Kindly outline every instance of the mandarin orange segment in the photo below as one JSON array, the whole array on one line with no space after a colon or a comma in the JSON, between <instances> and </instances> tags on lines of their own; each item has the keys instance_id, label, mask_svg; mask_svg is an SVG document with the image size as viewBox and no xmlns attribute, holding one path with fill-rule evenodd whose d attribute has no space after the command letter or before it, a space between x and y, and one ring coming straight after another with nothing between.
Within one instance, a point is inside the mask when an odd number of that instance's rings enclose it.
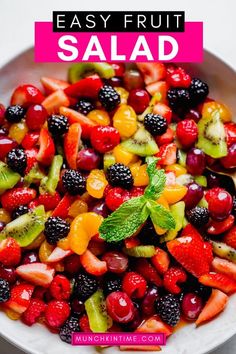
<instances>
[{"instance_id":1,"label":"mandarin orange segment","mask_svg":"<svg viewBox=\"0 0 236 354\"><path fill-rule=\"evenodd\" d=\"M2 222L6 224L10 222L11 220L11 216L9 212L3 208L0 208L0 222Z\"/></svg>"},{"instance_id":2,"label":"mandarin orange segment","mask_svg":"<svg viewBox=\"0 0 236 354\"><path fill-rule=\"evenodd\" d=\"M210 101L212 102L208 102L203 105L202 114L203 118L207 118L211 117L214 111L218 111L221 119L224 123L229 122L232 120L232 113L226 105L222 103L215 101Z\"/></svg>"},{"instance_id":3,"label":"mandarin orange segment","mask_svg":"<svg viewBox=\"0 0 236 354\"><path fill-rule=\"evenodd\" d=\"M23 121L21 122L12 124L9 130L9 137L16 141L19 145L22 142L25 136L28 131L28 128L25 122Z\"/></svg>"},{"instance_id":4,"label":"mandarin orange segment","mask_svg":"<svg viewBox=\"0 0 236 354\"><path fill-rule=\"evenodd\" d=\"M128 165L131 163L134 163L138 161L138 156L134 154L129 152L122 147L122 145L118 144L113 150L113 154L117 163L122 163L127 166Z\"/></svg>"},{"instance_id":5,"label":"mandarin orange segment","mask_svg":"<svg viewBox=\"0 0 236 354\"><path fill-rule=\"evenodd\" d=\"M147 166L146 164L141 165L141 161L140 161L129 166L134 180L134 186L138 187L147 186L149 182L149 178L146 170Z\"/></svg>"},{"instance_id":6,"label":"mandarin orange segment","mask_svg":"<svg viewBox=\"0 0 236 354\"><path fill-rule=\"evenodd\" d=\"M69 209L68 215L71 217L75 218L78 215L82 213L86 213L88 210L88 206L86 202L80 199L79 199L72 203L72 204Z\"/></svg>"},{"instance_id":7,"label":"mandarin orange segment","mask_svg":"<svg viewBox=\"0 0 236 354\"><path fill-rule=\"evenodd\" d=\"M70 231L68 236L71 250L80 255L84 253L86 250L88 246L90 239L97 234L100 226L103 220L103 217L97 214L92 212L88 212L88 213L81 214L76 217L73 221L71 225Z\"/></svg>"},{"instance_id":8,"label":"mandarin orange segment","mask_svg":"<svg viewBox=\"0 0 236 354\"><path fill-rule=\"evenodd\" d=\"M129 93L129 92L122 87L117 87L114 89L118 92L119 96L120 94L121 104L126 104L128 99Z\"/></svg>"},{"instance_id":9,"label":"mandarin orange segment","mask_svg":"<svg viewBox=\"0 0 236 354\"><path fill-rule=\"evenodd\" d=\"M181 175L186 174L187 172L186 168L185 168L182 166L178 164L175 164L167 166L165 170L167 171L165 172L174 172L176 177L180 176Z\"/></svg>"},{"instance_id":10,"label":"mandarin orange segment","mask_svg":"<svg viewBox=\"0 0 236 354\"><path fill-rule=\"evenodd\" d=\"M106 111L98 109L96 109L91 111L90 111L88 115L86 116L91 120L99 125L101 125L105 126L110 124L110 119L109 115Z\"/></svg>"},{"instance_id":11,"label":"mandarin orange segment","mask_svg":"<svg viewBox=\"0 0 236 354\"><path fill-rule=\"evenodd\" d=\"M130 137L136 132L137 128L137 118L136 114L134 110L131 106L123 104L119 107L113 117L113 125L119 132L122 139L126 139Z\"/></svg>"},{"instance_id":12,"label":"mandarin orange segment","mask_svg":"<svg viewBox=\"0 0 236 354\"><path fill-rule=\"evenodd\" d=\"M39 258L42 263L46 263L49 256L52 252L54 248L55 247L51 245L45 240L41 245L39 249Z\"/></svg>"},{"instance_id":13,"label":"mandarin orange segment","mask_svg":"<svg viewBox=\"0 0 236 354\"><path fill-rule=\"evenodd\" d=\"M104 191L108 183L106 179L105 174L103 170L92 170L89 175L87 179L86 186L87 191L89 194L91 196L95 198L99 199L103 197Z\"/></svg>"},{"instance_id":14,"label":"mandarin orange segment","mask_svg":"<svg viewBox=\"0 0 236 354\"><path fill-rule=\"evenodd\" d=\"M187 192L187 188L186 186L178 185L169 185L164 187L163 196L169 204L174 204L183 199L183 198Z\"/></svg>"},{"instance_id":15,"label":"mandarin orange segment","mask_svg":"<svg viewBox=\"0 0 236 354\"><path fill-rule=\"evenodd\" d=\"M15 321L20 319L21 315L21 314L16 312L13 310L6 308L5 307L4 311L7 316L12 320L16 320Z\"/></svg>"},{"instance_id":16,"label":"mandarin orange segment","mask_svg":"<svg viewBox=\"0 0 236 354\"><path fill-rule=\"evenodd\" d=\"M57 242L57 246L64 250L69 250L70 248L70 242L68 237L66 237L62 239Z\"/></svg>"}]
</instances>

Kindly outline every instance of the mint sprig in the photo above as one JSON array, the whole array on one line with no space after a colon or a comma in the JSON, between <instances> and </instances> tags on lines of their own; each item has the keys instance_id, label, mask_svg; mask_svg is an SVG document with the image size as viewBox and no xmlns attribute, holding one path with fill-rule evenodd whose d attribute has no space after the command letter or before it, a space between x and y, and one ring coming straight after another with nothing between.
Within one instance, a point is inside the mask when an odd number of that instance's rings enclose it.
<instances>
[{"instance_id":1,"label":"mint sprig","mask_svg":"<svg viewBox=\"0 0 236 354\"><path fill-rule=\"evenodd\" d=\"M147 219L150 216L153 223L161 228L169 230L175 228L175 220L169 211L159 204L155 203L162 193L165 186L166 179L164 170L157 170L156 165L158 159L154 157L149 157L146 159L147 165L147 172L149 176L149 185L146 187L144 195L139 197L133 198L124 203L103 221L99 229L100 237L109 242L118 242L133 235L138 229Z\"/></svg>"}]
</instances>

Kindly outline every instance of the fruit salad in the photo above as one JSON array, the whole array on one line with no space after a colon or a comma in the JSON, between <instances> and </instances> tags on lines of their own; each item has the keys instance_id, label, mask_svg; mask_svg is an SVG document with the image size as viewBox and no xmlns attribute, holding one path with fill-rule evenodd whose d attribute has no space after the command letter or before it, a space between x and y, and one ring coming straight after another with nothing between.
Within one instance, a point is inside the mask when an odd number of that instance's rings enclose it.
<instances>
[{"instance_id":1,"label":"fruit salad","mask_svg":"<svg viewBox=\"0 0 236 354\"><path fill-rule=\"evenodd\" d=\"M199 78L193 77L181 67L159 63L140 63L127 68L121 63L76 63L69 68L68 81L50 77L41 77L41 89L28 83L14 89L8 106L0 105L0 309L12 320L20 319L27 327L39 323L58 335L63 342L71 343L72 332L161 332L169 336L184 323L194 322L196 327L212 320L224 310L230 295L236 292L236 196L235 192L236 144L236 128L229 107L209 96L209 86ZM154 351L160 348L155 346L145 348Z\"/></svg>"}]
</instances>

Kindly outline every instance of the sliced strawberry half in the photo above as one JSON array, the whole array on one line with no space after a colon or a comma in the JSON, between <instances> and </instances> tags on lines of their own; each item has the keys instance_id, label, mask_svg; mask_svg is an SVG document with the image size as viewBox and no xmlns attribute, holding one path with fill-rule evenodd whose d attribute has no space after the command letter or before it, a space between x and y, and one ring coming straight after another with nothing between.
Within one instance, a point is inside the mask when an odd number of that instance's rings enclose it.
<instances>
[{"instance_id":1,"label":"sliced strawberry half","mask_svg":"<svg viewBox=\"0 0 236 354\"><path fill-rule=\"evenodd\" d=\"M41 77L41 82L44 88L47 93L51 93L56 91L59 90L64 90L71 85L66 81L57 79L50 77Z\"/></svg>"},{"instance_id":2,"label":"sliced strawberry half","mask_svg":"<svg viewBox=\"0 0 236 354\"><path fill-rule=\"evenodd\" d=\"M11 98L11 105L20 105L24 107L28 107L32 104L41 104L44 99L44 97L41 91L36 87L32 85L26 84L24 85L18 86L13 93L12 97Z\"/></svg>"},{"instance_id":3,"label":"sliced strawberry half","mask_svg":"<svg viewBox=\"0 0 236 354\"><path fill-rule=\"evenodd\" d=\"M223 238L223 242L224 242L229 246L236 249L236 226L233 227L227 232Z\"/></svg>"},{"instance_id":4,"label":"sliced strawberry half","mask_svg":"<svg viewBox=\"0 0 236 354\"><path fill-rule=\"evenodd\" d=\"M207 286L218 289L226 293L227 294L231 294L236 292L236 281L232 279L228 276L227 275L213 272L211 272L200 276L199 281L201 283L206 286Z\"/></svg>"},{"instance_id":5,"label":"sliced strawberry half","mask_svg":"<svg viewBox=\"0 0 236 354\"><path fill-rule=\"evenodd\" d=\"M138 68L142 73L144 77L144 80L146 85L156 82L165 78L166 74L166 69L164 64L162 63L137 63L137 66Z\"/></svg>"},{"instance_id":6,"label":"sliced strawberry half","mask_svg":"<svg viewBox=\"0 0 236 354\"><path fill-rule=\"evenodd\" d=\"M144 277L144 279L156 285L157 286L162 286L162 280L160 276L157 272L155 268L144 258L141 258L137 260L135 264L135 270Z\"/></svg>"},{"instance_id":7,"label":"sliced strawberry half","mask_svg":"<svg viewBox=\"0 0 236 354\"><path fill-rule=\"evenodd\" d=\"M210 263L209 250L208 248L206 253L204 242L198 237L193 234L192 235L180 237L167 243L167 247L171 255L189 272L193 275L197 277L209 272L210 268Z\"/></svg>"},{"instance_id":8,"label":"sliced strawberry half","mask_svg":"<svg viewBox=\"0 0 236 354\"><path fill-rule=\"evenodd\" d=\"M166 324L156 315L153 316L145 320L135 331L135 332L142 333L163 333L167 336L169 336L171 335L173 330L172 330L171 326L170 326Z\"/></svg>"},{"instance_id":9,"label":"sliced strawberry half","mask_svg":"<svg viewBox=\"0 0 236 354\"><path fill-rule=\"evenodd\" d=\"M52 281L55 273L55 269L52 268L45 264L41 263L33 263L31 264L27 264L19 266L16 270L16 272L21 278L34 284L39 286L48 287Z\"/></svg>"},{"instance_id":10,"label":"sliced strawberry half","mask_svg":"<svg viewBox=\"0 0 236 354\"><path fill-rule=\"evenodd\" d=\"M220 221L211 220L207 228L207 232L212 235L219 235L229 230L230 230L234 223L235 218L234 217L233 215L228 215L230 216L225 219L226 220Z\"/></svg>"},{"instance_id":11,"label":"sliced strawberry half","mask_svg":"<svg viewBox=\"0 0 236 354\"><path fill-rule=\"evenodd\" d=\"M29 203L36 198L36 190L35 190L31 188L21 187L17 187L7 191L3 194L2 195L0 200L2 205L6 210L11 211L21 205L25 205Z\"/></svg>"},{"instance_id":12,"label":"sliced strawberry half","mask_svg":"<svg viewBox=\"0 0 236 354\"><path fill-rule=\"evenodd\" d=\"M189 224L187 224L183 229L181 233L181 237L186 236L195 236L193 237L200 239L198 240L203 241L203 239L201 235L198 231L193 225Z\"/></svg>"},{"instance_id":13,"label":"sliced strawberry half","mask_svg":"<svg viewBox=\"0 0 236 354\"><path fill-rule=\"evenodd\" d=\"M63 90L58 90L52 93L47 97L43 100L42 104L46 110L47 110L48 114L52 114L57 113L59 112L59 108L62 106L68 107L70 105L70 101L68 97Z\"/></svg>"},{"instance_id":14,"label":"sliced strawberry half","mask_svg":"<svg viewBox=\"0 0 236 354\"><path fill-rule=\"evenodd\" d=\"M164 274L168 269L170 264L170 259L167 252L166 252L160 248L156 247L155 250L155 255L151 258L151 262L156 269L160 274Z\"/></svg>"},{"instance_id":15,"label":"sliced strawberry half","mask_svg":"<svg viewBox=\"0 0 236 354\"><path fill-rule=\"evenodd\" d=\"M27 166L25 172L25 174L28 174L29 172L35 164L37 161L38 149L34 148L29 148L31 149L26 149L25 152L27 159Z\"/></svg>"},{"instance_id":16,"label":"sliced strawberry half","mask_svg":"<svg viewBox=\"0 0 236 354\"><path fill-rule=\"evenodd\" d=\"M37 160L44 165L48 166L49 165L50 165L52 161L55 154L55 146L52 138L49 133L49 132L46 128L42 128L40 132L39 141L40 148L39 149L37 156Z\"/></svg>"},{"instance_id":17,"label":"sliced strawberry half","mask_svg":"<svg viewBox=\"0 0 236 354\"><path fill-rule=\"evenodd\" d=\"M69 209L75 198L75 197L68 194L65 194L63 198L61 200L57 206L54 210L52 214L52 216L58 216L65 219L68 215Z\"/></svg>"},{"instance_id":18,"label":"sliced strawberry half","mask_svg":"<svg viewBox=\"0 0 236 354\"><path fill-rule=\"evenodd\" d=\"M78 152L81 141L81 126L79 123L75 123L70 126L68 131L65 135L64 140L64 146L65 156L68 164L70 168L75 169L77 169L77 160Z\"/></svg>"},{"instance_id":19,"label":"sliced strawberry half","mask_svg":"<svg viewBox=\"0 0 236 354\"><path fill-rule=\"evenodd\" d=\"M215 289L213 289L211 295L195 323L198 325L202 323L210 320L223 311L228 301L228 297L226 294L219 290Z\"/></svg>"},{"instance_id":20,"label":"sliced strawberry half","mask_svg":"<svg viewBox=\"0 0 236 354\"><path fill-rule=\"evenodd\" d=\"M34 285L28 284L23 283L21 284L16 285L11 289L11 293L10 298L4 305L4 307L6 307L20 314L27 310L27 309L30 304L31 297L33 293L34 289Z\"/></svg>"},{"instance_id":21,"label":"sliced strawberry half","mask_svg":"<svg viewBox=\"0 0 236 354\"><path fill-rule=\"evenodd\" d=\"M159 99L162 103L166 101L167 92L169 87L166 81L159 81L150 84L146 86L146 89L151 96L153 96L156 94L160 94L160 95Z\"/></svg>"},{"instance_id":22,"label":"sliced strawberry half","mask_svg":"<svg viewBox=\"0 0 236 354\"><path fill-rule=\"evenodd\" d=\"M77 97L86 97L92 99L97 99L99 91L103 85L103 83L99 76L95 74L96 75L89 76L83 79L82 79L66 88L64 91L68 96Z\"/></svg>"},{"instance_id":23,"label":"sliced strawberry half","mask_svg":"<svg viewBox=\"0 0 236 354\"><path fill-rule=\"evenodd\" d=\"M102 275L106 273L108 269L107 267L107 263L104 261L99 260L91 251L87 250L86 250L84 254L80 256L80 260L82 265L88 273L93 275L98 276Z\"/></svg>"},{"instance_id":24,"label":"sliced strawberry half","mask_svg":"<svg viewBox=\"0 0 236 354\"><path fill-rule=\"evenodd\" d=\"M233 144L234 143L236 143L236 127L235 123L231 123L233 122L229 123L225 123L224 126L226 134L227 145L229 146Z\"/></svg>"},{"instance_id":25,"label":"sliced strawberry half","mask_svg":"<svg viewBox=\"0 0 236 354\"><path fill-rule=\"evenodd\" d=\"M21 143L22 147L25 149L30 149L36 146L37 143L39 138L39 132L37 131L33 132L28 132L25 136L22 142Z\"/></svg>"},{"instance_id":26,"label":"sliced strawberry half","mask_svg":"<svg viewBox=\"0 0 236 354\"><path fill-rule=\"evenodd\" d=\"M215 257L212 262L212 263L211 267L213 271L224 274L228 276L236 281L236 264L225 259L219 258L220 257Z\"/></svg>"},{"instance_id":27,"label":"sliced strawberry half","mask_svg":"<svg viewBox=\"0 0 236 354\"><path fill-rule=\"evenodd\" d=\"M160 146L160 150L159 151L155 156L160 158L160 160L158 162L158 164L163 165L171 165L175 163L177 158L177 147L175 143L171 143L169 144L165 144Z\"/></svg>"},{"instance_id":28,"label":"sliced strawberry half","mask_svg":"<svg viewBox=\"0 0 236 354\"><path fill-rule=\"evenodd\" d=\"M74 253L70 250L63 250L62 248L58 247L56 247L52 252L47 259L47 263L54 263L60 261L66 257Z\"/></svg>"}]
</instances>

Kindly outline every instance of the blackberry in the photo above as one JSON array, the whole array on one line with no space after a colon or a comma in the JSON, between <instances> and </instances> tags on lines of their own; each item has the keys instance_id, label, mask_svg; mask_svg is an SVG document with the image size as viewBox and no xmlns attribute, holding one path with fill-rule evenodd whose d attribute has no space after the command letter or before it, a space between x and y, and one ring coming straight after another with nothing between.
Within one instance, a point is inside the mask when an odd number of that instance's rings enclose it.
<instances>
[{"instance_id":1,"label":"blackberry","mask_svg":"<svg viewBox=\"0 0 236 354\"><path fill-rule=\"evenodd\" d=\"M48 119L48 127L49 131L52 135L56 137L61 136L67 132L69 128L68 118L62 115L51 115Z\"/></svg>"},{"instance_id":2,"label":"blackberry","mask_svg":"<svg viewBox=\"0 0 236 354\"><path fill-rule=\"evenodd\" d=\"M108 85L104 85L100 90L99 93L98 98L101 103L106 109L108 111L109 111L113 110L116 106L120 104L121 100L120 101L120 96L118 93L112 86Z\"/></svg>"},{"instance_id":3,"label":"blackberry","mask_svg":"<svg viewBox=\"0 0 236 354\"><path fill-rule=\"evenodd\" d=\"M190 105L190 95L188 89L180 88L172 88L167 91L167 96L169 103L170 107L176 112L181 112L179 113L185 112L187 111Z\"/></svg>"},{"instance_id":4,"label":"blackberry","mask_svg":"<svg viewBox=\"0 0 236 354\"><path fill-rule=\"evenodd\" d=\"M156 136L157 135L161 135L165 133L168 127L168 125L166 119L162 116L157 114L149 113L145 115L144 120L144 125L147 131L148 130L152 135Z\"/></svg>"},{"instance_id":5,"label":"blackberry","mask_svg":"<svg viewBox=\"0 0 236 354\"><path fill-rule=\"evenodd\" d=\"M84 301L88 299L91 295L97 291L99 285L97 279L91 275L86 273L80 273L77 278L76 281L74 288L74 295L80 300Z\"/></svg>"},{"instance_id":6,"label":"blackberry","mask_svg":"<svg viewBox=\"0 0 236 354\"><path fill-rule=\"evenodd\" d=\"M187 218L190 223L194 226L198 228L205 225L209 222L209 212L207 208L197 206L192 209L188 211L187 212Z\"/></svg>"},{"instance_id":7,"label":"blackberry","mask_svg":"<svg viewBox=\"0 0 236 354\"><path fill-rule=\"evenodd\" d=\"M160 245L159 238L156 233L152 222L149 218L142 228L139 234L138 233L138 237L141 242L141 244L146 245L151 245L158 246Z\"/></svg>"},{"instance_id":8,"label":"blackberry","mask_svg":"<svg viewBox=\"0 0 236 354\"><path fill-rule=\"evenodd\" d=\"M107 274L104 279L103 289L106 296L110 294L112 292L117 291L121 291L122 285L121 278L113 274Z\"/></svg>"},{"instance_id":9,"label":"blackberry","mask_svg":"<svg viewBox=\"0 0 236 354\"><path fill-rule=\"evenodd\" d=\"M180 303L178 298L172 294L168 294L161 297L156 303L157 312L165 323L171 326L176 326L180 319L180 313L181 315L180 307Z\"/></svg>"},{"instance_id":10,"label":"blackberry","mask_svg":"<svg viewBox=\"0 0 236 354\"><path fill-rule=\"evenodd\" d=\"M90 100L86 99L81 99L74 107L74 109L83 114L86 115L91 111L95 109L95 106L94 105Z\"/></svg>"},{"instance_id":11,"label":"blackberry","mask_svg":"<svg viewBox=\"0 0 236 354\"><path fill-rule=\"evenodd\" d=\"M25 170L27 166L27 157L23 149L19 148L13 148L7 155L6 160L7 164L13 171L23 175Z\"/></svg>"},{"instance_id":12,"label":"blackberry","mask_svg":"<svg viewBox=\"0 0 236 354\"><path fill-rule=\"evenodd\" d=\"M21 120L25 115L25 109L19 105L12 105L7 108L5 112L5 118L6 118L8 122L13 123L17 123L21 121Z\"/></svg>"},{"instance_id":13,"label":"blackberry","mask_svg":"<svg viewBox=\"0 0 236 354\"><path fill-rule=\"evenodd\" d=\"M132 188L133 184L133 178L131 173L130 168L121 163L116 163L112 165L107 169L107 178L109 183L114 187L122 187L126 189L128 189Z\"/></svg>"},{"instance_id":14,"label":"blackberry","mask_svg":"<svg viewBox=\"0 0 236 354\"><path fill-rule=\"evenodd\" d=\"M76 194L82 195L86 190L86 182L85 178L81 175L81 173L77 171L72 169L67 169L69 170L66 170L62 177L62 180L63 186L68 193L72 195L78 195Z\"/></svg>"},{"instance_id":15,"label":"blackberry","mask_svg":"<svg viewBox=\"0 0 236 354\"><path fill-rule=\"evenodd\" d=\"M61 239L67 236L68 234L70 229L70 225L66 221L59 217L49 217L45 224L45 228L44 232L46 239L49 244L54 245Z\"/></svg>"},{"instance_id":16,"label":"blackberry","mask_svg":"<svg viewBox=\"0 0 236 354\"><path fill-rule=\"evenodd\" d=\"M1 278L0 279L0 303L3 303L9 300L10 296L10 287L9 282Z\"/></svg>"},{"instance_id":17,"label":"blackberry","mask_svg":"<svg viewBox=\"0 0 236 354\"><path fill-rule=\"evenodd\" d=\"M14 219L18 218L18 217L23 215L27 213L28 213L29 210L27 206L25 205L21 205L19 206L15 209L13 210L12 214L12 218Z\"/></svg>"},{"instance_id":18,"label":"blackberry","mask_svg":"<svg viewBox=\"0 0 236 354\"><path fill-rule=\"evenodd\" d=\"M71 344L72 338L72 333L75 332L79 332L80 330L78 317L72 315L64 324L60 329L59 335L61 340L69 344Z\"/></svg>"},{"instance_id":19,"label":"blackberry","mask_svg":"<svg viewBox=\"0 0 236 354\"><path fill-rule=\"evenodd\" d=\"M189 90L191 105L192 107L197 106L197 105L205 100L209 93L209 89L207 84L199 79L197 78L193 78L190 85Z\"/></svg>"}]
</instances>

